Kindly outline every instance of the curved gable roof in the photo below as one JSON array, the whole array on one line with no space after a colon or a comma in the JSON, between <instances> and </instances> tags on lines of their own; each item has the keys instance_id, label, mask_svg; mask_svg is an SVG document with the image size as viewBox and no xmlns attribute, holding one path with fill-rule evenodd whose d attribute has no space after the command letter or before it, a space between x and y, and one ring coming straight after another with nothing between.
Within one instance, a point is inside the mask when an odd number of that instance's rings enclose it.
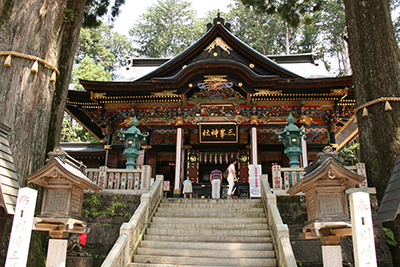
<instances>
[{"instance_id":1,"label":"curved gable roof","mask_svg":"<svg viewBox=\"0 0 400 267\"><path fill-rule=\"evenodd\" d=\"M260 53L243 42L229 31L222 23L215 23L203 36L177 56L169 60L156 69L136 80L137 81L143 81L152 79L154 77L169 77L172 69L178 71L184 66L189 67L197 57L203 53L215 40L222 40L231 50L230 52L235 53L236 57L229 60L239 62L247 66L251 63L255 65L253 72L256 75L278 75L287 78L304 78L284 68L266 56ZM210 64L216 63L223 58L215 58L215 60L206 63ZM196 61L200 62L202 59Z\"/></svg>"}]
</instances>

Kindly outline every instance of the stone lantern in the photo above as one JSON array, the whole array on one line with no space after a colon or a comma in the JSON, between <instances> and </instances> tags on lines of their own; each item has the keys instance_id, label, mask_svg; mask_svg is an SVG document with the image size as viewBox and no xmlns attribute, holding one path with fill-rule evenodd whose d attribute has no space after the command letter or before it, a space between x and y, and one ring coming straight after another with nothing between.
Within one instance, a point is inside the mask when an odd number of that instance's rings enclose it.
<instances>
[{"instance_id":1,"label":"stone lantern","mask_svg":"<svg viewBox=\"0 0 400 267\"><path fill-rule=\"evenodd\" d=\"M86 166L70 157L60 148L55 148L49 155L46 165L26 178L27 182L39 185L44 188L41 212L33 221L33 230L44 231L49 231L50 236L49 245L47 263L50 266L59 266L65 260L67 241L66 239L70 233L88 233L87 223L81 220L81 214L84 190L90 189L98 193L102 189L86 177ZM65 253L59 253L64 251Z\"/></svg>"},{"instance_id":2,"label":"stone lantern","mask_svg":"<svg viewBox=\"0 0 400 267\"><path fill-rule=\"evenodd\" d=\"M292 115L290 113L287 119L288 124L283 131L279 132L274 132L279 135L279 140L282 140L285 147L284 153L287 155L290 161L289 164L291 168L297 168L299 165L299 157L302 152L301 143L301 139L304 134L304 127L299 128L294 124L296 121Z\"/></svg>"},{"instance_id":3,"label":"stone lantern","mask_svg":"<svg viewBox=\"0 0 400 267\"><path fill-rule=\"evenodd\" d=\"M124 144L125 148L123 153L127 160L126 165L126 169L135 169L136 165L136 160L137 158L140 154L139 149L141 148L143 140L144 141L146 141L146 137L148 136L148 133L141 133L141 132L137 127L139 124L139 122L136 116L132 118L130 124L132 126L125 131L121 131L118 135L119 135L121 139L125 139L125 140Z\"/></svg>"},{"instance_id":4,"label":"stone lantern","mask_svg":"<svg viewBox=\"0 0 400 267\"><path fill-rule=\"evenodd\" d=\"M352 235L352 231L347 198L345 190L354 186L362 182L365 178L346 168L339 163L337 153L330 147L325 147L323 152L318 154L317 158L307 167L305 176L289 189L287 193L291 196L301 192L305 194L307 206L308 220L303 228L303 233L300 235L305 239L320 239L323 245L331 246L338 245L342 236L347 236ZM339 262L341 267L341 255L340 246L336 246L335 251L323 252L323 257L328 256L332 259ZM339 265L327 265L330 266L340 266Z\"/></svg>"}]
</instances>

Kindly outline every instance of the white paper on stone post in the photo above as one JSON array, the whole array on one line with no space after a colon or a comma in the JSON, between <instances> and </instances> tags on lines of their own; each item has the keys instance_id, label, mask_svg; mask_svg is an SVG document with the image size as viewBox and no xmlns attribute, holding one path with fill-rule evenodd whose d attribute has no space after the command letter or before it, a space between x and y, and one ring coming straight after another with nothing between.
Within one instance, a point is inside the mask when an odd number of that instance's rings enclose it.
<instances>
[{"instance_id":1,"label":"white paper on stone post","mask_svg":"<svg viewBox=\"0 0 400 267\"><path fill-rule=\"evenodd\" d=\"M32 229L34 215L37 196L37 191L33 189L25 187L18 190L18 194L16 207L11 233L7 255L5 266L7 267L16 266L26 266Z\"/></svg>"}]
</instances>

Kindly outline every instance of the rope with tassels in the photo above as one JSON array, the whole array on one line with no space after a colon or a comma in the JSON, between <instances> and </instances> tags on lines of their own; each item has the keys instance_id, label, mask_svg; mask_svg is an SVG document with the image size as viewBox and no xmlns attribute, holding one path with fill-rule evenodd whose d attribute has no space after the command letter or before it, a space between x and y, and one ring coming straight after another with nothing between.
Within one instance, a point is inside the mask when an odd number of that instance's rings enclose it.
<instances>
[{"instance_id":1,"label":"rope with tassels","mask_svg":"<svg viewBox=\"0 0 400 267\"><path fill-rule=\"evenodd\" d=\"M43 64L47 67L53 70L53 72L50 78L51 83L52 82L56 82L56 78L60 76L60 73L58 69L44 60L35 56L33 56L13 51L0 51L0 56L7 56L7 57L4 63L5 66L10 67L11 65L11 56L13 56L34 60L34 62L31 68L31 72L37 73L38 69L38 62L42 63Z\"/></svg>"},{"instance_id":2,"label":"rope with tassels","mask_svg":"<svg viewBox=\"0 0 400 267\"><path fill-rule=\"evenodd\" d=\"M385 111L390 111L392 110L392 106L391 108L389 101L400 101L400 97L380 97L380 98L373 100L357 107L353 115L355 120L355 123L357 123L357 112L362 109L363 109L363 117L367 117L369 114L367 108L368 106L381 102L385 101Z\"/></svg>"}]
</instances>

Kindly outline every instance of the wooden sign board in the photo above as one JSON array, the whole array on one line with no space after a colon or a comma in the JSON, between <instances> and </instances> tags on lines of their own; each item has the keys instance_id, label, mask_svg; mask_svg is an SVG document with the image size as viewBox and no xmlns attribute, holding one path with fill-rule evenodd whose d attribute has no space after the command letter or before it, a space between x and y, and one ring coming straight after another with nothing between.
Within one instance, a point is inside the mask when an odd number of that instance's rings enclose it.
<instances>
[{"instance_id":1,"label":"wooden sign board","mask_svg":"<svg viewBox=\"0 0 400 267\"><path fill-rule=\"evenodd\" d=\"M237 124L233 123L219 123L217 124L203 123L199 125L199 142L202 143L238 143L238 128Z\"/></svg>"}]
</instances>

